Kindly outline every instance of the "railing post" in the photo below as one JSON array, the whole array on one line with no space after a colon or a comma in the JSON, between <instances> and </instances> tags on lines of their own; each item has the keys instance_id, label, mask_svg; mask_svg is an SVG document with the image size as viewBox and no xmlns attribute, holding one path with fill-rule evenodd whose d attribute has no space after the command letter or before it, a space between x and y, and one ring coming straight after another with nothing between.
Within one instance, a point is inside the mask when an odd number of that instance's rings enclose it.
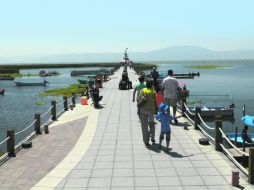
<instances>
[{"instance_id":1,"label":"railing post","mask_svg":"<svg viewBox=\"0 0 254 190\"><path fill-rule=\"evenodd\" d=\"M200 121L201 122L198 115L199 114L201 113L201 108L199 107L195 107L195 113L194 122L194 126L195 130L199 130L198 124L199 125L200 125Z\"/></svg>"},{"instance_id":2,"label":"railing post","mask_svg":"<svg viewBox=\"0 0 254 190\"><path fill-rule=\"evenodd\" d=\"M74 92L73 94L72 92L72 104L74 108L75 106L75 97L76 97Z\"/></svg>"},{"instance_id":3,"label":"railing post","mask_svg":"<svg viewBox=\"0 0 254 190\"><path fill-rule=\"evenodd\" d=\"M55 121L56 119L56 101L51 101L51 105L52 107L51 112L52 120Z\"/></svg>"},{"instance_id":4,"label":"railing post","mask_svg":"<svg viewBox=\"0 0 254 190\"><path fill-rule=\"evenodd\" d=\"M13 129L8 129L7 132L7 139L9 136L9 139L7 141L7 150L8 156L13 157L15 156L15 134Z\"/></svg>"},{"instance_id":5,"label":"railing post","mask_svg":"<svg viewBox=\"0 0 254 190\"><path fill-rule=\"evenodd\" d=\"M220 129L222 129L222 120L221 116L217 116L215 119L215 134L216 132L215 137L215 150L218 151L222 151L222 147L220 145L222 142L222 132L221 134Z\"/></svg>"},{"instance_id":6,"label":"railing post","mask_svg":"<svg viewBox=\"0 0 254 190\"><path fill-rule=\"evenodd\" d=\"M40 118L40 113L35 113L34 119L36 120L34 126L36 134L41 134L40 127L41 123Z\"/></svg>"},{"instance_id":7,"label":"railing post","mask_svg":"<svg viewBox=\"0 0 254 190\"><path fill-rule=\"evenodd\" d=\"M186 102L186 98L182 98L182 116L185 117L186 117L184 113L186 112L186 106L185 108Z\"/></svg>"},{"instance_id":8,"label":"railing post","mask_svg":"<svg viewBox=\"0 0 254 190\"><path fill-rule=\"evenodd\" d=\"M248 165L249 169L248 176L248 182L252 184L254 184L254 148L252 147L250 148L249 149L249 160Z\"/></svg>"},{"instance_id":9,"label":"railing post","mask_svg":"<svg viewBox=\"0 0 254 190\"><path fill-rule=\"evenodd\" d=\"M63 101L64 109L66 111L68 111L68 107L67 96L63 96L64 103Z\"/></svg>"}]
</instances>

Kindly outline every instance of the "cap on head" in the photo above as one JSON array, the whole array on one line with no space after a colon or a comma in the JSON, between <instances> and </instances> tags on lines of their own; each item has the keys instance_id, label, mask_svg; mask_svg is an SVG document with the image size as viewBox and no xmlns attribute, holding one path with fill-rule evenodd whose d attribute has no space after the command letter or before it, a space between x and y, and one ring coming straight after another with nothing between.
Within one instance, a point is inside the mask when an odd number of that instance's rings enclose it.
<instances>
[{"instance_id":1,"label":"cap on head","mask_svg":"<svg viewBox=\"0 0 254 190\"><path fill-rule=\"evenodd\" d=\"M168 112L169 108L169 106L167 104L163 103L161 103L159 107L158 111L164 113Z\"/></svg>"}]
</instances>

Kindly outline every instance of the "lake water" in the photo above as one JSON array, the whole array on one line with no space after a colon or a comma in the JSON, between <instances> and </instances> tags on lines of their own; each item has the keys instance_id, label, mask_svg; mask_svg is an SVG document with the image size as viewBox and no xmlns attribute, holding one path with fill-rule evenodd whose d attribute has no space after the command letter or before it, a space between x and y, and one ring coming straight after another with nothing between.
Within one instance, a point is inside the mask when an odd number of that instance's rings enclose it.
<instances>
[{"instance_id":1,"label":"lake water","mask_svg":"<svg viewBox=\"0 0 254 190\"><path fill-rule=\"evenodd\" d=\"M20 131L30 124L34 119L35 112L44 113L51 107L51 101L55 100L58 102L62 101L62 97L44 97L38 96L38 94L47 90L69 86L71 84L78 84L77 80L83 77L71 77L69 73L73 70L93 70L102 69L99 67L92 67L90 68L72 68L50 69L44 69L47 71L51 71L55 70L62 74L58 76L44 77L28 77L16 78L15 81L24 81L29 82L34 81L40 82L45 79L50 83L46 87L40 86L28 87L30 86L21 87L15 86L14 81L0 81L0 88L5 88L5 95L0 95L0 109L1 107L0 116L0 141L6 138L6 132L7 128L11 128L15 130L15 133ZM41 69L32 69L28 70L20 70L20 73L26 74L29 73L34 74L38 74ZM32 126L31 129L17 136L17 142L34 130ZM50 113L43 118L42 119L42 123L46 121L50 118ZM57 107L57 111L63 110L63 105L61 104ZM43 105L38 105L37 102L43 102ZM110 68L102 68L105 69L112 69Z\"/></svg>"},{"instance_id":2,"label":"lake water","mask_svg":"<svg viewBox=\"0 0 254 190\"><path fill-rule=\"evenodd\" d=\"M254 68L254 60L248 60L240 61L235 60L233 61L187 61L152 62L159 64L158 72L163 73L167 73L167 69L172 69L176 73L187 73L192 72L196 73L199 72L200 76L193 79L182 79L177 81L182 81L187 82L187 87L190 91L190 95L187 101L195 101L197 100L202 102L201 105L212 106L225 106L230 104L233 102L235 105L235 122L223 122L223 130L227 132L233 131L235 126L238 126L240 131L241 131L243 125L240 120L242 116L242 108L245 103L246 107L246 114L250 115L254 115L254 74L253 76ZM226 67L215 69L194 69L186 67L188 66L198 66L202 66L217 65ZM214 122L208 124L211 126L214 125ZM220 95L218 96L208 96L210 95ZM251 128L248 130L254 132Z\"/></svg>"},{"instance_id":3,"label":"lake water","mask_svg":"<svg viewBox=\"0 0 254 190\"><path fill-rule=\"evenodd\" d=\"M235 123L223 122L223 130L227 132L233 131L234 127L238 126L240 131L243 125L240 121L242 114L242 106L246 104L246 113L250 115L254 115L254 64L254 60L249 61L201 61L155 62L151 62L159 65L158 71L161 72L166 73L168 69L173 69L175 73L179 73L200 72L200 76L193 79L183 79L178 81L187 82L187 87L190 91L189 101L201 100L203 105L207 106L212 105L216 106L227 105L235 102ZM34 113L38 112L43 113L50 108L51 100L61 101L63 97L40 97L38 94L47 90L61 87L65 87L71 84L75 84L80 77L71 77L69 73L73 70L86 70L83 68L66 68L62 69L49 69L58 71L62 75L58 76L47 77L46 80L51 83L45 87L16 87L13 81L0 81L0 88L5 88L7 93L3 96L0 96L0 141L6 137L6 128L14 128L16 133L21 130L32 122L34 117ZM224 68L200 70L201 69L192 69L185 67L193 65L218 65L225 66ZM16 81L41 81L45 78L37 77L29 77L25 78L17 78ZM42 69L33 69L31 70L21 70L21 73L37 73ZM47 104L41 105L37 105L36 102L44 102ZM224 96L206 96L208 95L226 95ZM90 70L99 69L101 68L88 68ZM63 109L62 105L57 109L59 110ZM42 121L46 121L47 115ZM213 126L213 122L208 124ZM254 131L251 128L250 131Z\"/></svg>"}]
</instances>

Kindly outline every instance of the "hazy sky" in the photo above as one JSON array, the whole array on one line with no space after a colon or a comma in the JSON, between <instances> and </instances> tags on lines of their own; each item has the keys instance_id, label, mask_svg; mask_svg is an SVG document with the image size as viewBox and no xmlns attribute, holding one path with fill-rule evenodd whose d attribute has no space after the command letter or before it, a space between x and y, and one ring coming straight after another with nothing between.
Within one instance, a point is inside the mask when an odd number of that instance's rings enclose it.
<instances>
[{"instance_id":1,"label":"hazy sky","mask_svg":"<svg viewBox=\"0 0 254 190\"><path fill-rule=\"evenodd\" d=\"M132 51L146 51L179 45L189 45L200 46L214 50L247 49L254 49L254 0L88 0L0 0L0 57L6 56L23 55L40 55L70 53L93 52L121 52L127 47Z\"/></svg>"}]
</instances>

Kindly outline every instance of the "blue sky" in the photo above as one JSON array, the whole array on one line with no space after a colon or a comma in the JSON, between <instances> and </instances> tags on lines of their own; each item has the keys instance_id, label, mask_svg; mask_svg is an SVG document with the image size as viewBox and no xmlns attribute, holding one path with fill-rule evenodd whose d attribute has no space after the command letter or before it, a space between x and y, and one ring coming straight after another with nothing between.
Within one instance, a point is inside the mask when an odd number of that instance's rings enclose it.
<instances>
[{"instance_id":1,"label":"blue sky","mask_svg":"<svg viewBox=\"0 0 254 190\"><path fill-rule=\"evenodd\" d=\"M6 56L29 55L44 55L68 53L99 52L121 52L127 47L132 51L149 51L172 46L183 45L200 46L214 50L249 49L254 49L254 0L134 0L43 0L0 0L0 57Z\"/></svg>"}]
</instances>

